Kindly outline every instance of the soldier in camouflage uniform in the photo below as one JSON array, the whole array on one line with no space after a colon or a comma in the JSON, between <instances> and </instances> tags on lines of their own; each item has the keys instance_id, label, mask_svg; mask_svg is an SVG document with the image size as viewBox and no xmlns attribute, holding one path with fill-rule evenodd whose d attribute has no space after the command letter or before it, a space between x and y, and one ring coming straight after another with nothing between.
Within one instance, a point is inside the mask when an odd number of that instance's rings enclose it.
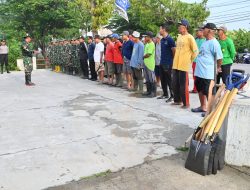
<instances>
[{"instance_id":1,"label":"soldier in camouflage uniform","mask_svg":"<svg viewBox=\"0 0 250 190\"><path fill-rule=\"evenodd\" d=\"M24 41L22 43L21 47L23 59L25 75L25 84L28 86L34 86L35 84L31 82L31 75L33 68L33 64L32 59L33 53L37 53L37 52L32 50L30 42L31 42L31 38L29 34L26 34L25 38L24 36Z\"/></svg>"}]
</instances>

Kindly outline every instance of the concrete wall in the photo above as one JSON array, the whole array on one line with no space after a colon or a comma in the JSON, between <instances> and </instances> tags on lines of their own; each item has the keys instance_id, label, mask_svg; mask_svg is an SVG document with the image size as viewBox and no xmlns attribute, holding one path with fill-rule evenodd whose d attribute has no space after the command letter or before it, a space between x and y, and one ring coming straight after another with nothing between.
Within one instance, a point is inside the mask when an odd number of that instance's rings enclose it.
<instances>
[{"instance_id":1,"label":"concrete wall","mask_svg":"<svg viewBox=\"0 0 250 190\"><path fill-rule=\"evenodd\" d=\"M238 166L246 166L250 167L250 101L249 97L241 98L238 96L236 100L233 104L230 109L228 120L227 136L227 140L226 151L225 160L227 164ZM248 92L247 95L249 94Z\"/></svg>"},{"instance_id":2,"label":"concrete wall","mask_svg":"<svg viewBox=\"0 0 250 190\"><path fill-rule=\"evenodd\" d=\"M23 59L17 59L17 67L22 71L24 71ZM32 57L33 65L33 70L36 70L37 69L36 62L36 57Z\"/></svg>"}]
</instances>

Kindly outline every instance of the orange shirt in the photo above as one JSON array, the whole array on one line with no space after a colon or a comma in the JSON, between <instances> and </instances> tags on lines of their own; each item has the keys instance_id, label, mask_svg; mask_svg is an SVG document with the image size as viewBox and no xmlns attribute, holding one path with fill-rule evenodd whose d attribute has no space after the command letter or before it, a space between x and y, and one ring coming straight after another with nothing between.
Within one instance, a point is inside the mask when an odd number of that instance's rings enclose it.
<instances>
[{"instance_id":1,"label":"orange shirt","mask_svg":"<svg viewBox=\"0 0 250 190\"><path fill-rule=\"evenodd\" d=\"M114 43L114 63L117 64L123 64L122 52L121 51L122 44L118 39L118 41Z\"/></svg>"},{"instance_id":2,"label":"orange shirt","mask_svg":"<svg viewBox=\"0 0 250 190\"><path fill-rule=\"evenodd\" d=\"M176 46L176 50L174 58L173 67L173 69L189 72L190 66L193 61L197 56L199 52L198 49L197 45L193 36L189 34L185 35L179 35L177 39Z\"/></svg>"}]
</instances>

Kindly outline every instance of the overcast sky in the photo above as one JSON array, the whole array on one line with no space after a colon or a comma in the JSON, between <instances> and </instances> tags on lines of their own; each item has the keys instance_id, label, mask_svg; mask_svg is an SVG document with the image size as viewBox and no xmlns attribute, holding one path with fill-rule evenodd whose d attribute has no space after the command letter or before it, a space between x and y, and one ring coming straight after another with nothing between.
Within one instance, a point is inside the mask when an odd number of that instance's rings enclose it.
<instances>
[{"instance_id":1,"label":"overcast sky","mask_svg":"<svg viewBox=\"0 0 250 190\"><path fill-rule=\"evenodd\" d=\"M223 23L226 25L229 30L239 29L240 28L248 30L250 30L250 0L208 0L208 2L207 7L208 7L210 11L210 15L207 20L208 22L212 22L218 25L223 25ZM181 0L183 1L191 3L197 2L201 2L201 0Z\"/></svg>"}]
</instances>

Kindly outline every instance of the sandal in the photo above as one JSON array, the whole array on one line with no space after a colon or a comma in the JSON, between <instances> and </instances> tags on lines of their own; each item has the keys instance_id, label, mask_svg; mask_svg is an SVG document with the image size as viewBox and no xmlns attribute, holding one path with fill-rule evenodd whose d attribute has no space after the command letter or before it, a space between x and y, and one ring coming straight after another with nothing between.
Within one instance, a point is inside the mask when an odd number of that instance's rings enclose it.
<instances>
[{"instance_id":1,"label":"sandal","mask_svg":"<svg viewBox=\"0 0 250 190\"><path fill-rule=\"evenodd\" d=\"M207 112L205 111L202 109L200 108L202 107L197 107L199 108L192 108L191 111L195 113L200 113Z\"/></svg>"}]
</instances>

